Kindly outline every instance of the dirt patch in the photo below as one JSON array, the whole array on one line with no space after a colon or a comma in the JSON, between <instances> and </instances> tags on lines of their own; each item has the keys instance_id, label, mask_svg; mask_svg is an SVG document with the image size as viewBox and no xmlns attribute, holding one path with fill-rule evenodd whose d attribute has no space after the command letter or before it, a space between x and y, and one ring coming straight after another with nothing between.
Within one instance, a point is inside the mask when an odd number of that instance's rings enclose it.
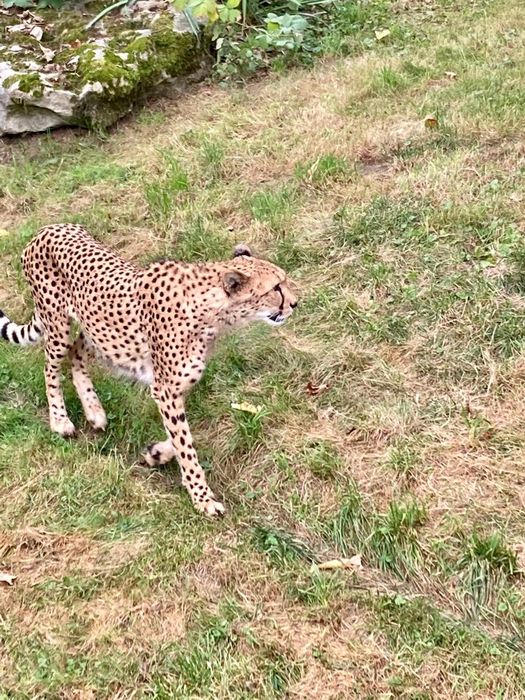
<instances>
[{"instance_id":1,"label":"dirt patch","mask_svg":"<svg viewBox=\"0 0 525 700\"><path fill-rule=\"evenodd\" d=\"M282 593L276 576L271 575L262 557L248 550L239 551L238 545L234 545L237 539L233 532L225 537L221 537L219 541L211 540L205 545L203 555L198 562L189 566L185 571L187 580L191 582L190 587L200 599L205 601L212 606L216 604L223 595L225 590L238 593L243 602L243 608L254 612L262 601L277 601L282 600Z\"/></svg>"},{"instance_id":2,"label":"dirt patch","mask_svg":"<svg viewBox=\"0 0 525 700\"><path fill-rule=\"evenodd\" d=\"M377 686L378 674L386 667L386 661L375 639L368 630L369 623L366 614L349 605L340 615L334 624L312 620L304 620L304 610L266 610L263 618L256 625L256 629L269 645L281 645L291 651L296 661L303 666L304 672L299 680L289 688L290 698L333 700L341 700L351 697L359 697L353 693L358 690Z\"/></svg>"},{"instance_id":3,"label":"dirt patch","mask_svg":"<svg viewBox=\"0 0 525 700\"><path fill-rule=\"evenodd\" d=\"M186 615L183 602L177 595L159 599L134 600L118 590L112 590L83 606L77 606L76 615L84 621L88 628L82 646L82 651L88 651L97 647L100 643L109 641L123 651L128 652L133 648L149 649L153 650L163 644L170 643L183 638L186 630Z\"/></svg>"},{"instance_id":4,"label":"dirt patch","mask_svg":"<svg viewBox=\"0 0 525 700\"><path fill-rule=\"evenodd\" d=\"M0 532L0 560L17 578L17 586L33 586L49 579L59 579L76 571L81 572L84 577L95 573L106 573L121 566L136 557L146 544L143 540L117 542L110 545L98 542L82 535L72 534L65 535L53 533L39 528L28 527L17 530Z\"/></svg>"}]
</instances>

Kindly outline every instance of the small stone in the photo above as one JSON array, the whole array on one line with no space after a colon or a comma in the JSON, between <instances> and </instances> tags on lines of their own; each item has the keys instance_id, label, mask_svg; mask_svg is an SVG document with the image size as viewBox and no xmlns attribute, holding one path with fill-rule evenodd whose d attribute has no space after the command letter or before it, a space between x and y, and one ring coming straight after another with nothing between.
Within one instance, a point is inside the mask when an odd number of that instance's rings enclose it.
<instances>
[{"instance_id":1,"label":"small stone","mask_svg":"<svg viewBox=\"0 0 525 700\"><path fill-rule=\"evenodd\" d=\"M93 55L92 60L99 61L103 61L105 54L105 50L102 48L96 48L94 51Z\"/></svg>"},{"instance_id":2,"label":"small stone","mask_svg":"<svg viewBox=\"0 0 525 700\"><path fill-rule=\"evenodd\" d=\"M154 11L166 9L167 7L167 2L160 0L140 0L134 4L133 9L133 13L136 14L150 13Z\"/></svg>"},{"instance_id":3,"label":"small stone","mask_svg":"<svg viewBox=\"0 0 525 700\"><path fill-rule=\"evenodd\" d=\"M99 93L99 94L104 92L104 86L99 82L95 82L93 83L89 83L84 86L78 97L79 100L81 100L88 95L92 93Z\"/></svg>"}]
</instances>

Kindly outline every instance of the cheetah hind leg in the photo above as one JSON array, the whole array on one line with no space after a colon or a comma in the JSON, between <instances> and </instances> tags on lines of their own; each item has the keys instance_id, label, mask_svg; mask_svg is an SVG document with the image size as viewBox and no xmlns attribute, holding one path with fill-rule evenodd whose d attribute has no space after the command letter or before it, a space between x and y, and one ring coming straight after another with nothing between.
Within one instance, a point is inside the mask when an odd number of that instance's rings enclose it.
<instances>
[{"instance_id":1,"label":"cheetah hind leg","mask_svg":"<svg viewBox=\"0 0 525 700\"><path fill-rule=\"evenodd\" d=\"M71 362L71 366L72 380L82 405L87 420L95 430L104 430L107 424L107 419L106 414L96 393L92 382L87 372L87 361L93 356L86 342L84 335L81 332L77 339L71 347L69 354Z\"/></svg>"},{"instance_id":2,"label":"cheetah hind leg","mask_svg":"<svg viewBox=\"0 0 525 700\"><path fill-rule=\"evenodd\" d=\"M67 355L71 345L69 338L70 324L68 318L55 315L41 313L40 315L47 331L45 337L45 366L44 371L47 397L49 408L49 420L51 430L66 438L75 435L75 428L68 416L62 390L60 373L62 362Z\"/></svg>"}]
</instances>

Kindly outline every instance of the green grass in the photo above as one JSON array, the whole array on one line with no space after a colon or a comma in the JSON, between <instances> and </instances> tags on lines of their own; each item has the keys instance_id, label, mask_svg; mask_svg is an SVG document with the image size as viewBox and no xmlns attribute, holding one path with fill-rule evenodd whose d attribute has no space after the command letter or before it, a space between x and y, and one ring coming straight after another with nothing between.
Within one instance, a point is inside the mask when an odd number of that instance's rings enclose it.
<instances>
[{"instance_id":1,"label":"green grass","mask_svg":"<svg viewBox=\"0 0 525 700\"><path fill-rule=\"evenodd\" d=\"M267 225L272 233L278 236L286 233L287 226L290 220L293 210L295 195L294 191L289 187L259 191L251 195L249 199L249 209L254 219L257 221Z\"/></svg>"},{"instance_id":2,"label":"green grass","mask_svg":"<svg viewBox=\"0 0 525 700\"><path fill-rule=\"evenodd\" d=\"M346 159L332 154L326 154L313 161L297 164L295 168L295 174L298 179L314 185L318 185L325 184L331 181L344 180L350 179L352 168Z\"/></svg>"},{"instance_id":3,"label":"green grass","mask_svg":"<svg viewBox=\"0 0 525 700\"><path fill-rule=\"evenodd\" d=\"M172 152L167 150L161 152L162 164L161 171L150 181L144 183L144 196L147 203L150 216L154 223L161 227L165 226L169 223L172 211L176 206L177 200L184 196L190 188L188 175L179 161Z\"/></svg>"},{"instance_id":4,"label":"green grass","mask_svg":"<svg viewBox=\"0 0 525 700\"><path fill-rule=\"evenodd\" d=\"M66 372L65 399L80 436L68 442L48 432L41 350L0 346L0 570L17 576L13 586L2 588L0 698L250 698L520 698L525 684L525 617L523 487L524 216L523 107L525 14L520 2L433 2L400 4L374 0L339 5L322 50L333 55L310 68L271 74L243 87L178 96L176 114L170 97L122 125L105 140L84 132L64 132L5 143L0 173L2 205L0 306L20 322L29 316L30 299L20 266L20 252L42 224L66 220L80 222L136 262L172 257L188 261L223 260L241 240L288 270L302 300L293 319L277 333L263 326L241 330L222 339L187 407L198 452L211 484L228 508L226 519L208 523L193 510L181 485L176 463L151 471L137 463L142 447L164 434L149 393L97 369L93 377L110 422L103 436L90 432ZM322 570L321 563L360 554L362 567ZM261 407L256 415L231 408L242 400ZM428 114L437 118L433 128L424 125Z\"/></svg>"}]
</instances>

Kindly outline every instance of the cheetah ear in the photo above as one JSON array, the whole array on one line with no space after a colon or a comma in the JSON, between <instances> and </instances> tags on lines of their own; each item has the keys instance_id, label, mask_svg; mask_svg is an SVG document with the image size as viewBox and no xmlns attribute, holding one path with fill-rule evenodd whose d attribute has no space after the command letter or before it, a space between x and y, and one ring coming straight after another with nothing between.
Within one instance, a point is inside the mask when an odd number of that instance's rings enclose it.
<instances>
[{"instance_id":1,"label":"cheetah ear","mask_svg":"<svg viewBox=\"0 0 525 700\"><path fill-rule=\"evenodd\" d=\"M227 296L235 295L242 291L249 279L247 275L235 270L230 270L225 273L223 277L223 286Z\"/></svg>"},{"instance_id":2,"label":"cheetah ear","mask_svg":"<svg viewBox=\"0 0 525 700\"><path fill-rule=\"evenodd\" d=\"M241 256L251 257L252 255L251 249L245 244L243 243L239 243L235 248L233 258Z\"/></svg>"}]
</instances>

